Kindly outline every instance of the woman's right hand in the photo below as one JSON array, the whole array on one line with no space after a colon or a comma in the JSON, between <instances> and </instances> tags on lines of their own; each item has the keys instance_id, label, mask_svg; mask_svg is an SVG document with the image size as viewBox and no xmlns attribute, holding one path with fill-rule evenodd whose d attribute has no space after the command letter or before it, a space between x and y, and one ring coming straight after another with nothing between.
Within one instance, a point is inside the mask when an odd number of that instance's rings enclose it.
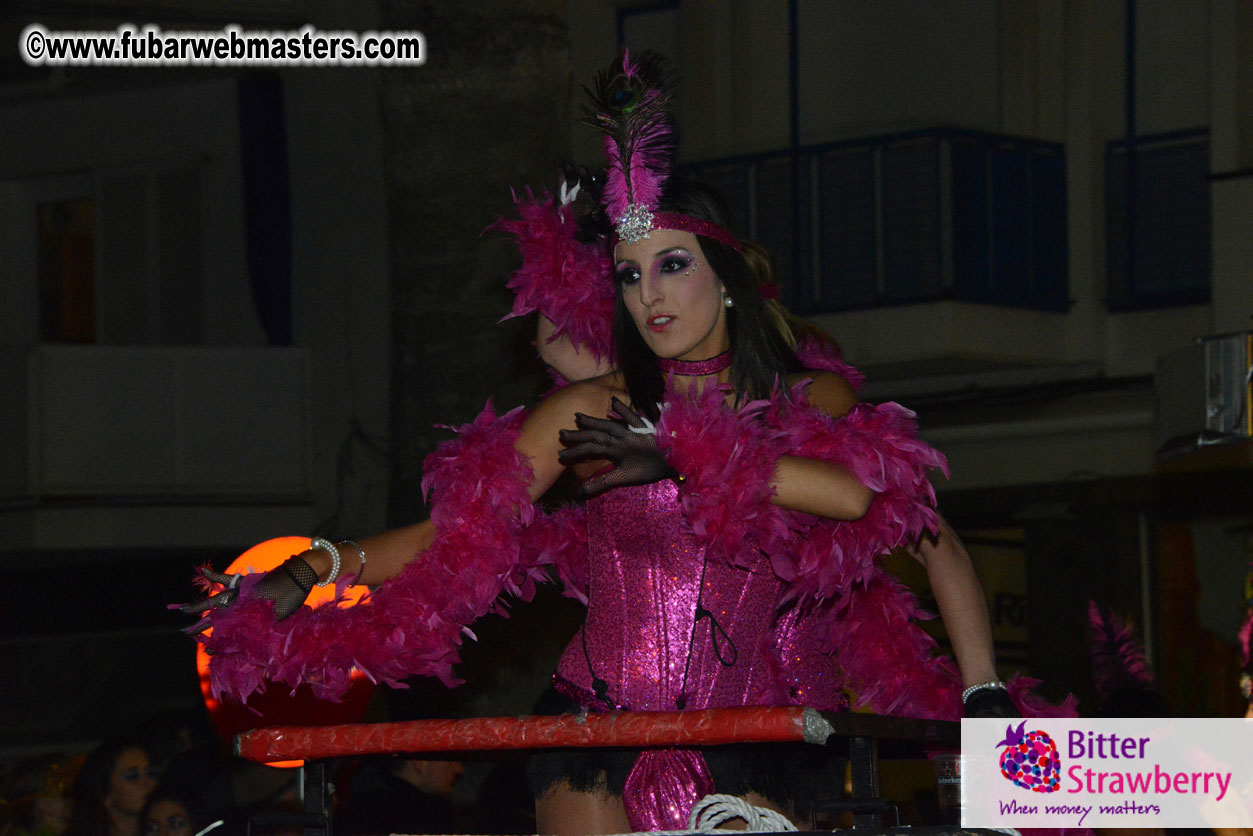
<instances>
[{"instance_id":1,"label":"woman's right hand","mask_svg":"<svg viewBox=\"0 0 1253 836\"><path fill-rule=\"evenodd\" d=\"M307 558L312 557L314 553L310 550L290 557L276 568L268 572L258 581L253 590L255 596L273 601L276 619L282 620L299 609L318 580L318 575ZM229 606L237 599L243 575L219 573L205 567L199 571L209 583L224 586L224 590L198 601L180 605L179 610L186 614L202 614L210 610ZM193 634L200 632L210 625L203 620L184 631Z\"/></svg>"},{"instance_id":2,"label":"woman's right hand","mask_svg":"<svg viewBox=\"0 0 1253 836\"><path fill-rule=\"evenodd\" d=\"M657 443L656 429L652 423L614 396L610 405L618 418L601 419L580 413L575 414L577 430L561 429L558 439L567 447L558 453L558 459L564 466L583 461L606 460L615 464L613 469L591 477L582 484L581 490L585 495L593 496L615 487L650 484L665 479L678 479L679 474L667 460Z\"/></svg>"}]
</instances>

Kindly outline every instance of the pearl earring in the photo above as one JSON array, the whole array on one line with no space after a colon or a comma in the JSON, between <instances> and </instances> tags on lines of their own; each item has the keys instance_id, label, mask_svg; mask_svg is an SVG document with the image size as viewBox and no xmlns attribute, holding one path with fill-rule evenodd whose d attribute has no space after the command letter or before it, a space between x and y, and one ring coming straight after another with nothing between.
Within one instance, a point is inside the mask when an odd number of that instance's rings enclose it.
<instances>
[{"instance_id":1,"label":"pearl earring","mask_svg":"<svg viewBox=\"0 0 1253 836\"><path fill-rule=\"evenodd\" d=\"M733 299L729 296L724 296L724 303L727 308L733 307Z\"/></svg>"}]
</instances>

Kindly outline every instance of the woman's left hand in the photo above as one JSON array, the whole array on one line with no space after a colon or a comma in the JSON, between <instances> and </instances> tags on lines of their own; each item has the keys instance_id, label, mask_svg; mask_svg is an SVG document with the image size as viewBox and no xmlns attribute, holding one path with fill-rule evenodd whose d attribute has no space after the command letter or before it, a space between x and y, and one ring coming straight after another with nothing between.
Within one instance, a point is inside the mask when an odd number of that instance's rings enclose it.
<instances>
[{"instance_id":1,"label":"woman's left hand","mask_svg":"<svg viewBox=\"0 0 1253 836\"><path fill-rule=\"evenodd\" d=\"M582 493L591 496L616 487L648 484L679 475L666 459L657 444L655 426L615 397L612 401L612 410L621 418L617 420L596 418L576 412L577 430L560 430L560 440L568 448L559 452L558 457L563 465L602 459L612 462L616 466L611 470L594 476L583 483Z\"/></svg>"},{"instance_id":2,"label":"woman's left hand","mask_svg":"<svg viewBox=\"0 0 1253 836\"><path fill-rule=\"evenodd\" d=\"M281 565L265 574L253 589L254 597L274 601L276 620L282 620L300 609L318 579L318 574L304 557L313 555L311 550L290 557ZM199 572L208 583L224 586L224 590L200 600L177 606L181 612L188 615L206 616L209 611L225 608L233 604L238 597L243 575L220 573L203 566ZM210 626L208 618L203 619L183 630L185 634L196 636Z\"/></svg>"}]
</instances>

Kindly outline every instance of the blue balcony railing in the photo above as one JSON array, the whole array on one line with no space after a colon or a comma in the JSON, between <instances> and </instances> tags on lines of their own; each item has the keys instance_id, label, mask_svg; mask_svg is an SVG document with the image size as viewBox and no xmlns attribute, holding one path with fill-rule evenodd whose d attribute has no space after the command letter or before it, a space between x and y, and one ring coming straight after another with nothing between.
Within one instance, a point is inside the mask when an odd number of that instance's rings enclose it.
<instances>
[{"instance_id":1,"label":"blue balcony railing","mask_svg":"<svg viewBox=\"0 0 1253 836\"><path fill-rule=\"evenodd\" d=\"M1126 141L1110 143L1106 149L1107 269L1108 281L1107 304L1111 311L1123 311L1209 302L1212 264L1209 131L1197 130L1136 138L1131 159Z\"/></svg>"},{"instance_id":2,"label":"blue balcony railing","mask_svg":"<svg viewBox=\"0 0 1253 836\"><path fill-rule=\"evenodd\" d=\"M830 312L950 299L1043 310L1065 311L1069 303L1067 264L1065 165L1063 150L1059 144L953 129L939 129L804 146L794 156L786 150L687 164L684 172L723 191L746 234L769 248L780 264L788 306L801 313Z\"/></svg>"}]
</instances>

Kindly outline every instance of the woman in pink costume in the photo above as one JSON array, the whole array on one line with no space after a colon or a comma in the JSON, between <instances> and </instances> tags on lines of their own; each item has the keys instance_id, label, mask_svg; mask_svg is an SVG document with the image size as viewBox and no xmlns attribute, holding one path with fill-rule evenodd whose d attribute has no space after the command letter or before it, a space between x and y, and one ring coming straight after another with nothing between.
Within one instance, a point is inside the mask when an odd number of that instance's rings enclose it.
<instances>
[{"instance_id":1,"label":"woman in pink costume","mask_svg":"<svg viewBox=\"0 0 1253 836\"><path fill-rule=\"evenodd\" d=\"M569 201L529 200L505 229L518 235L525 266L512 283L522 309L541 309L559 336L607 356L599 321L613 317L612 371L558 389L531 411L485 412L427 459L424 486L433 499L429 521L339 546L323 542L263 576L231 578L207 572L213 594L190 609L207 610L214 691L243 698L270 681L292 686L307 681L323 697L342 695L354 667L390 685L420 673L452 683L458 647L472 620L499 607L502 592L524 599L553 574L588 607L587 620L561 658L553 685L569 707L584 710L678 710L745 705L805 704L834 710L846 706L845 688L876 711L928 717L960 717L964 695L1012 712L993 670L981 593L973 573L943 552L957 548L935 513L928 471L944 467L943 457L915 437L911 413L896 404L858 404L854 392L855 373L828 355L801 347L802 362L762 295L761 252L734 237L718 200L702 188L669 182L667 93L653 83L648 67L624 62L600 79L594 122L606 130L610 168L604 208L616 224L607 241L577 234L579 223ZM659 750L600 760L550 760L535 769L540 832L615 832L683 827L692 802L711 790L773 797L768 776L709 751ZM876 557L936 530L942 535L926 562L961 659L968 687L912 621L922 615L912 597L877 564ZM378 589L355 607L301 606L312 584L338 580L341 568ZM545 515L534 504L569 467L582 482L587 504Z\"/></svg>"}]
</instances>

